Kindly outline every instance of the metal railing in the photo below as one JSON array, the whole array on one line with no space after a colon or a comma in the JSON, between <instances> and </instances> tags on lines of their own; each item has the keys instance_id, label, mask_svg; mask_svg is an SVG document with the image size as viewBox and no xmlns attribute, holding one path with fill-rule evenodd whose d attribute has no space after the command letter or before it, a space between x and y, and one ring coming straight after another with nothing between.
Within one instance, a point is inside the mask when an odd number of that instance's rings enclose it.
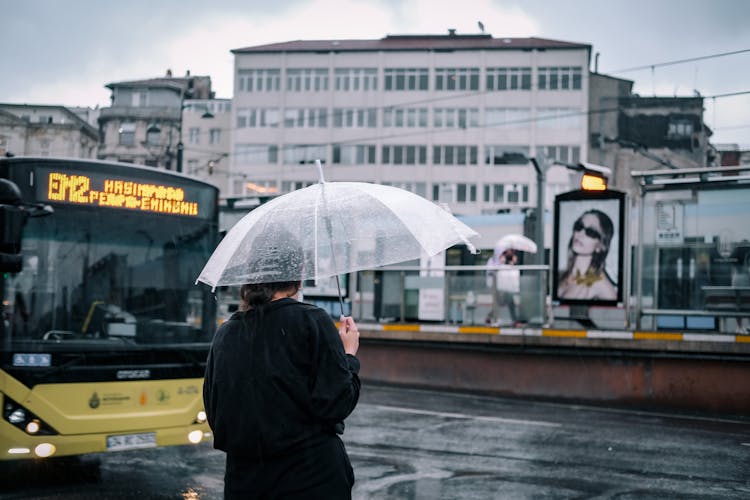
<instances>
[{"instance_id":1,"label":"metal railing","mask_svg":"<svg viewBox=\"0 0 750 500\"><path fill-rule=\"evenodd\" d=\"M382 269L354 273L349 284L349 301L353 317L359 321L396 322L431 322L470 325L508 325L516 323L543 325L547 323L547 289L549 267L545 265L530 265L508 266L500 265L495 267L479 266L446 266L442 268L422 268L418 266L393 266Z\"/></svg>"}]
</instances>

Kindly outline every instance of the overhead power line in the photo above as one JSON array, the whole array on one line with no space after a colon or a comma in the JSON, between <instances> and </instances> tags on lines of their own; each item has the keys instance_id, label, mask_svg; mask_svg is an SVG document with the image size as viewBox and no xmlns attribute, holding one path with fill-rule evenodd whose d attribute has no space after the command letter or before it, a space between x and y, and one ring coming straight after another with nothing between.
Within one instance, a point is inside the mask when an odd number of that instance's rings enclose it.
<instances>
[{"instance_id":1,"label":"overhead power line","mask_svg":"<svg viewBox=\"0 0 750 500\"><path fill-rule=\"evenodd\" d=\"M661 67L686 63L727 56L750 52L750 49L741 49L743 50L732 51L690 58L647 65L633 67L606 72L610 74L615 74Z\"/></svg>"}]
</instances>

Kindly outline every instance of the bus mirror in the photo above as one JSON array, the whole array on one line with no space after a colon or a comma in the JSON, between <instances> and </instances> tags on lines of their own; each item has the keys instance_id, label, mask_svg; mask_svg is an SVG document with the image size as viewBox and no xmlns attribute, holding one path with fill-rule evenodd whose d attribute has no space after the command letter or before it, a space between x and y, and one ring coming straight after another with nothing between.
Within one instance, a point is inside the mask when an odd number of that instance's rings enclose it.
<instances>
[{"instance_id":1,"label":"bus mirror","mask_svg":"<svg viewBox=\"0 0 750 500\"><path fill-rule=\"evenodd\" d=\"M22 257L20 253L22 240L22 232L26 221L27 215L25 211L18 207L6 205L0 205L0 272L20 272L22 268Z\"/></svg>"}]
</instances>

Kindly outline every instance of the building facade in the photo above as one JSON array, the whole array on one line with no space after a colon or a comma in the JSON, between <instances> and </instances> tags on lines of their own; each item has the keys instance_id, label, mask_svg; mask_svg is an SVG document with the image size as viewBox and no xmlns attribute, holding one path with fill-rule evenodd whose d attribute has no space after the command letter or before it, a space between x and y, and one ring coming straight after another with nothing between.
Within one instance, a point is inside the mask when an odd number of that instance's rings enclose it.
<instances>
[{"instance_id":1,"label":"building facade","mask_svg":"<svg viewBox=\"0 0 750 500\"><path fill-rule=\"evenodd\" d=\"M325 180L376 182L400 187L449 206L455 213L469 215L514 212L536 206L535 171L527 158L545 156L568 164L586 160L590 45L534 38L494 38L490 35L458 35L451 29L447 35L419 35L387 36L378 40L344 40L294 41L232 50L235 56L229 196L248 196L288 192L316 182L319 176L312 163L319 158L325 163ZM547 171L547 208L556 192L570 189L566 169L554 166Z\"/></svg>"},{"instance_id":2,"label":"building facade","mask_svg":"<svg viewBox=\"0 0 750 500\"><path fill-rule=\"evenodd\" d=\"M55 156L81 158L96 158L98 136L96 129L90 125L70 109L63 106L22 104L0 104L0 156L10 155L19 156Z\"/></svg>"},{"instance_id":3,"label":"building facade","mask_svg":"<svg viewBox=\"0 0 750 500\"><path fill-rule=\"evenodd\" d=\"M183 172L211 183L217 187L222 195L228 191L229 183L229 158L231 127L231 99L192 99L185 102L182 116Z\"/></svg>"},{"instance_id":4,"label":"building facade","mask_svg":"<svg viewBox=\"0 0 750 500\"><path fill-rule=\"evenodd\" d=\"M171 170L183 170L182 110L191 99L212 99L210 76L192 76L188 73L183 77L173 77L169 70L164 78L109 83L106 87L112 89L111 106L100 110L98 121L101 140L98 153L100 159L133 163Z\"/></svg>"},{"instance_id":5,"label":"building facade","mask_svg":"<svg viewBox=\"0 0 750 500\"><path fill-rule=\"evenodd\" d=\"M612 169L611 187L635 194L639 192L638 181L632 178L631 172L658 169L700 168L713 165L717 161L716 152L709 142L712 131L703 122L703 98L699 96L691 97L642 97L632 93L633 82L604 75L592 73L590 77L590 137L588 157L590 162L606 166Z\"/></svg>"}]
</instances>

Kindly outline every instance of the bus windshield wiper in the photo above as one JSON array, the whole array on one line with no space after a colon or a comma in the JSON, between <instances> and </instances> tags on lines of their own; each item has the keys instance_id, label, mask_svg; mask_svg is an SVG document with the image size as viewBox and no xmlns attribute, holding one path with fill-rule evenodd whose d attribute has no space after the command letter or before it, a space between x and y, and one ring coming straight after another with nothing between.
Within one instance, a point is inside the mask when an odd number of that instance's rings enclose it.
<instances>
[{"instance_id":1,"label":"bus windshield wiper","mask_svg":"<svg viewBox=\"0 0 750 500\"><path fill-rule=\"evenodd\" d=\"M85 360L86 360L87 356L85 353L74 354L71 359L60 365L55 366L44 372L39 375L38 380L40 382L45 380L52 376L66 371Z\"/></svg>"}]
</instances>

